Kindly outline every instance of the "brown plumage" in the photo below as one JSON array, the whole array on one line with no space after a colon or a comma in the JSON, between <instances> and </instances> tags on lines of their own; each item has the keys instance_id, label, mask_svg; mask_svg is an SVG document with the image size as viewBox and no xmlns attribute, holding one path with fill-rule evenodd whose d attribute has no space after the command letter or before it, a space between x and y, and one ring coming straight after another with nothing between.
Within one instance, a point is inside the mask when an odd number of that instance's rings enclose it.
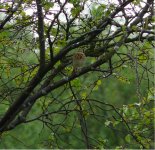
<instances>
[{"instance_id":1,"label":"brown plumage","mask_svg":"<svg viewBox=\"0 0 155 150\"><path fill-rule=\"evenodd\" d=\"M75 52L73 56L73 72L76 73L83 65L85 61L85 57L86 57L84 53L82 52Z\"/></svg>"}]
</instances>

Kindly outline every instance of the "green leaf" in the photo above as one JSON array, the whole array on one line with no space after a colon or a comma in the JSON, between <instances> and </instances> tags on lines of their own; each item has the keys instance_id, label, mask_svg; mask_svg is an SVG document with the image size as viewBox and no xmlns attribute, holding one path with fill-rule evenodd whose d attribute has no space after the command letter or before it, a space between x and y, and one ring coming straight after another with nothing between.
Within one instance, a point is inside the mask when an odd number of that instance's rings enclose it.
<instances>
[{"instance_id":1,"label":"green leaf","mask_svg":"<svg viewBox=\"0 0 155 150\"><path fill-rule=\"evenodd\" d=\"M147 117L151 116L150 115L150 111L148 111L143 114Z\"/></svg>"},{"instance_id":2,"label":"green leaf","mask_svg":"<svg viewBox=\"0 0 155 150\"><path fill-rule=\"evenodd\" d=\"M98 86L101 85L102 81L100 80L98 80L97 83Z\"/></svg>"},{"instance_id":3,"label":"green leaf","mask_svg":"<svg viewBox=\"0 0 155 150\"><path fill-rule=\"evenodd\" d=\"M140 0L134 0L133 3L133 4L137 5L140 4Z\"/></svg>"},{"instance_id":4,"label":"green leaf","mask_svg":"<svg viewBox=\"0 0 155 150\"><path fill-rule=\"evenodd\" d=\"M74 17L80 13L81 7L75 7L77 8L72 8L71 11L73 17Z\"/></svg>"},{"instance_id":5,"label":"green leaf","mask_svg":"<svg viewBox=\"0 0 155 150\"><path fill-rule=\"evenodd\" d=\"M69 0L69 3L73 3L71 4L75 5L77 4L80 3L80 0Z\"/></svg>"},{"instance_id":6,"label":"green leaf","mask_svg":"<svg viewBox=\"0 0 155 150\"><path fill-rule=\"evenodd\" d=\"M112 121L106 120L105 122L105 126L109 126L111 122Z\"/></svg>"},{"instance_id":7,"label":"green leaf","mask_svg":"<svg viewBox=\"0 0 155 150\"><path fill-rule=\"evenodd\" d=\"M133 26L131 27L133 30L137 30L137 26Z\"/></svg>"},{"instance_id":8,"label":"green leaf","mask_svg":"<svg viewBox=\"0 0 155 150\"><path fill-rule=\"evenodd\" d=\"M131 141L131 135L129 133L128 136L127 134L125 138L126 142L130 143Z\"/></svg>"},{"instance_id":9,"label":"green leaf","mask_svg":"<svg viewBox=\"0 0 155 150\"><path fill-rule=\"evenodd\" d=\"M54 6L54 3L52 2L46 2L44 6L45 10L46 11L47 11Z\"/></svg>"},{"instance_id":10,"label":"green leaf","mask_svg":"<svg viewBox=\"0 0 155 150\"><path fill-rule=\"evenodd\" d=\"M82 99L86 99L87 95L86 91L85 93L84 91L81 95Z\"/></svg>"}]
</instances>

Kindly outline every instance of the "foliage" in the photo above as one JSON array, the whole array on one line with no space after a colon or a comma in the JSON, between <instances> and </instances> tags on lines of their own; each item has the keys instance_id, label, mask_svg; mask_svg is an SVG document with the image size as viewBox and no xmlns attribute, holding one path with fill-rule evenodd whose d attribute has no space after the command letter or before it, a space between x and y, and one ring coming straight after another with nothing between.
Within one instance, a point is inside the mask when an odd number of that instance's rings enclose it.
<instances>
[{"instance_id":1,"label":"foliage","mask_svg":"<svg viewBox=\"0 0 155 150\"><path fill-rule=\"evenodd\" d=\"M154 115L154 72L153 68L154 62L153 53L155 33L153 29L154 28L153 5L153 0L136 1L132 0L124 1L120 0L116 1L80 0L14 0L16 1L0 0L0 35L0 129L1 141L0 148L59 148L67 149L72 148L113 149L140 149L144 148L149 149L154 149L153 125ZM79 69L76 73L73 72L72 61L72 55L78 51L82 51L86 56L85 66Z\"/></svg>"}]
</instances>

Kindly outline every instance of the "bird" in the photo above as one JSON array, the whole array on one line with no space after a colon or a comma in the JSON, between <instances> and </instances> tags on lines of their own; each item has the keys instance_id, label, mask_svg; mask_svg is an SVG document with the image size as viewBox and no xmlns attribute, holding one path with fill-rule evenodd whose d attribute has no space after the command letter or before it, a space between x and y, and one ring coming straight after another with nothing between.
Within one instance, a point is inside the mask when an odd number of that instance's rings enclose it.
<instances>
[{"instance_id":1,"label":"bird","mask_svg":"<svg viewBox=\"0 0 155 150\"><path fill-rule=\"evenodd\" d=\"M80 51L76 52L73 54L72 60L73 68L73 73L77 73L84 64L86 57L84 53Z\"/></svg>"}]
</instances>

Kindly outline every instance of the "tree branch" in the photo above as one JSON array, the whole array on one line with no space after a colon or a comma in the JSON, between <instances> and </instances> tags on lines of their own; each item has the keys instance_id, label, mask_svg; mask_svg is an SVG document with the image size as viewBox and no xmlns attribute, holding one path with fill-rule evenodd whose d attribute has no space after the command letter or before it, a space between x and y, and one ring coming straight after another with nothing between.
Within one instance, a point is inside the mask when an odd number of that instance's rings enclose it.
<instances>
[{"instance_id":1,"label":"tree branch","mask_svg":"<svg viewBox=\"0 0 155 150\"><path fill-rule=\"evenodd\" d=\"M45 44L44 29L44 19L43 15L42 4L41 0L36 0L37 8L38 22L38 27L39 41L40 55L40 69L43 69L45 65Z\"/></svg>"},{"instance_id":2,"label":"tree branch","mask_svg":"<svg viewBox=\"0 0 155 150\"><path fill-rule=\"evenodd\" d=\"M0 30L3 29L3 28L8 21L10 21L10 20L13 15L18 9L21 5L23 1L24 0L20 0L18 3L18 5L13 9L8 12L10 13L0 25Z\"/></svg>"}]
</instances>

